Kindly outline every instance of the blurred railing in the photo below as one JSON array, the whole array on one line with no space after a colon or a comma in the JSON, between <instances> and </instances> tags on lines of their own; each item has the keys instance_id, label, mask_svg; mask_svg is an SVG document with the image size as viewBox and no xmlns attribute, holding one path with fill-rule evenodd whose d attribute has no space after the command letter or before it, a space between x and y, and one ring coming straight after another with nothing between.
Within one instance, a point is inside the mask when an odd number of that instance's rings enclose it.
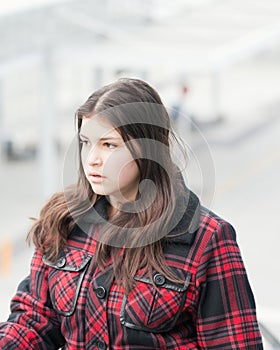
<instances>
[{"instance_id":1,"label":"blurred railing","mask_svg":"<svg viewBox=\"0 0 280 350\"><path fill-rule=\"evenodd\" d=\"M277 350L275 349L280 349L280 342L278 338L272 333L264 323L260 322L259 323L260 330L265 341L270 345L270 349Z\"/></svg>"}]
</instances>

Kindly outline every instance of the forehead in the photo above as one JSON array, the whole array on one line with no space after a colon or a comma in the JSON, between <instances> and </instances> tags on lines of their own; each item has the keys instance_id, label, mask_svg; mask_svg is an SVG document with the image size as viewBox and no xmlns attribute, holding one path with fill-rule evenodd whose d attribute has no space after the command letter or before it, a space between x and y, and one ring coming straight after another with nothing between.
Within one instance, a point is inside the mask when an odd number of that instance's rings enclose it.
<instances>
[{"instance_id":1,"label":"forehead","mask_svg":"<svg viewBox=\"0 0 280 350\"><path fill-rule=\"evenodd\" d=\"M92 117L90 118L84 118L83 117L81 126L80 133L90 138L101 138L110 136L115 137L120 137L120 135L118 131L107 121L99 117Z\"/></svg>"}]
</instances>

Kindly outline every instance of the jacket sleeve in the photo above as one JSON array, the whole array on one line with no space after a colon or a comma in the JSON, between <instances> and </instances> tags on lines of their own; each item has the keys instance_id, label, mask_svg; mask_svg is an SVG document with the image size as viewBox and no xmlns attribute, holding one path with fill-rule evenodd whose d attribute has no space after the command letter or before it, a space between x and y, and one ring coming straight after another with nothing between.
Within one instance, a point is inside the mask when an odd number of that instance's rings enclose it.
<instances>
[{"instance_id":1,"label":"jacket sleeve","mask_svg":"<svg viewBox=\"0 0 280 350\"><path fill-rule=\"evenodd\" d=\"M229 223L225 222L218 224L201 257L197 277L197 286L199 291L197 315L197 331L198 343L201 349L245 350L259 350L263 349L261 336L256 317L255 304L254 297L252 293L236 239L235 231Z\"/></svg>"},{"instance_id":2,"label":"jacket sleeve","mask_svg":"<svg viewBox=\"0 0 280 350\"><path fill-rule=\"evenodd\" d=\"M7 322L0 323L0 350L18 350L35 349L50 350L59 349L65 342L60 330L60 324L56 314L52 307L49 296L48 283L48 267L42 261L42 255L36 251L32 259L30 275L20 283L16 294L11 301L11 313Z\"/></svg>"}]
</instances>

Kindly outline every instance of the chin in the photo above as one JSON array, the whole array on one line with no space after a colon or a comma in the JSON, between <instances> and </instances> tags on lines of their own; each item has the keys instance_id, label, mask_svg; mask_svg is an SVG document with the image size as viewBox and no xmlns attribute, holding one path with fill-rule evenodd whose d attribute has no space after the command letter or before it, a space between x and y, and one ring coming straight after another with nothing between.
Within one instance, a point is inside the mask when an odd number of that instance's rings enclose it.
<instances>
[{"instance_id":1,"label":"chin","mask_svg":"<svg viewBox=\"0 0 280 350\"><path fill-rule=\"evenodd\" d=\"M100 195L107 195L109 194L105 191L99 188L96 188L96 186L91 186L92 189L95 194Z\"/></svg>"}]
</instances>

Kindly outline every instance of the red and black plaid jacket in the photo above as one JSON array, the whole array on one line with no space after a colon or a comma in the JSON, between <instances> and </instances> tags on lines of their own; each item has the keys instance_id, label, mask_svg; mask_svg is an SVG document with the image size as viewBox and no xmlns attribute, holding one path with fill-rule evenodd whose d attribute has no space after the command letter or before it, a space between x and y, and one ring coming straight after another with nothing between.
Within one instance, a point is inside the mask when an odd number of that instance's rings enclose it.
<instances>
[{"instance_id":1,"label":"red and black plaid jacket","mask_svg":"<svg viewBox=\"0 0 280 350\"><path fill-rule=\"evenodd\" d=\"M0 324L0 349L7 350L46 349L104 349L124 350L165 349L220 349L224 350L243 349L262 349L262 342L256 317L254 300L232 226L228 223L203 207L199 207L199 228L193 232L187 231L183 235L165 239L164 247L167 265L186 283L178 284L168 281L162 274L154 273L154 283L147 277L135 276L136 286L128 295L124 294L123 287L107 277L112 274L112 267L109 261L107 271L102 271L91 264L95 249L94 233L97 225L91 224L86 231L76 227L71 234L67 245L56 264L51 264L36 250L32 261L30 274L19 286L17 293L11 302L11 313L8 322ZM189 215L183 217L183 223L188 225Z\"/></svg>"}]
</instances>

